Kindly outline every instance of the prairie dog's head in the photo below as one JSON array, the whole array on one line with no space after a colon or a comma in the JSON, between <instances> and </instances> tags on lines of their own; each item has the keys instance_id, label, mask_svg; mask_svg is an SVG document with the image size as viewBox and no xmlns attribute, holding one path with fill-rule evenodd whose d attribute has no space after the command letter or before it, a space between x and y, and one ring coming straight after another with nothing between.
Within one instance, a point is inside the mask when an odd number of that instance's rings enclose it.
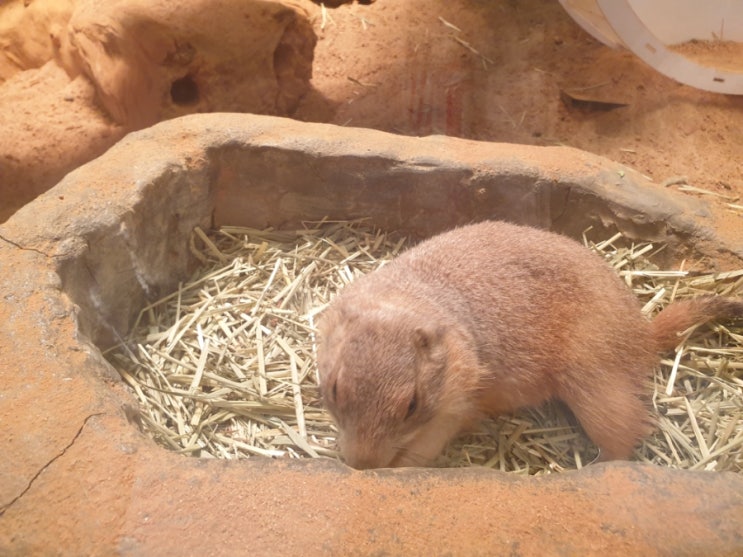
<instances>
[{"instance_id":1,"label":"prairie dog's head","mask_svg":"<svg viewBox=\"0 0 743 557\"><path fill-rule=\"evenodd\" d=\"M438 455L450 439L469 421L473 406L467 397L469 393L466 385L458 385L457 377L452 377L452 370L459 367L458 355L461 351L461 340L445 325L403 304L380 301L365 302L341 297L321 317L319 329L318 363L321 393L325 405L335 420L340 432L339 445L346 462L356 468L366 468L425 465Z\"/></svg>"}]
</instances>

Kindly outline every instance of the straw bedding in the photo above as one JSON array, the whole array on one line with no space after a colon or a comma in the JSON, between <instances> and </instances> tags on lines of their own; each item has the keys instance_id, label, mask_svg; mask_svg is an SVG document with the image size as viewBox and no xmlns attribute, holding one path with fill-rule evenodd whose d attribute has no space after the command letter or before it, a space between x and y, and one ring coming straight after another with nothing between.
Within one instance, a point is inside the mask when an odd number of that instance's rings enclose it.
<instances>
[{"instance_id":1,"label":"straw bedding","mask_svg":"<svg viewBox=\"0 0 743 557\"><path fill-rule=\"evenodd\" d=\"M358 222L322 222L297 231L263 231L225 226L209 235L197 229L192 238L191 250L204 266L172 294L143 309L128 339L107 354L139 401L142 427L161 445L184 454L209 458L243 458L257 455L278 458L337 457L335 429L319 398L315 360L314 320L339 289L359 275L369 272L395 257L406 245L403 239L367 228ZM635 459L670 467L743 472L743 322L734 323L705 325L689 331L676 353L669 355L655 372L653 402L659 418L659 429L638 448ZM478 431L455 440L436 464L444 466L483 466L524 474L539 474L579 468L593 461L598 453L567 410L557 402L486 421ZM645 305L642 311L652 316L671 300L713 293L729 296L743 296L743 270L717 274L658 270L649 260L655 248L651 244L629 245L619 235L597 244L585 243L609 262Z\"/></svg>"}]
</instances>

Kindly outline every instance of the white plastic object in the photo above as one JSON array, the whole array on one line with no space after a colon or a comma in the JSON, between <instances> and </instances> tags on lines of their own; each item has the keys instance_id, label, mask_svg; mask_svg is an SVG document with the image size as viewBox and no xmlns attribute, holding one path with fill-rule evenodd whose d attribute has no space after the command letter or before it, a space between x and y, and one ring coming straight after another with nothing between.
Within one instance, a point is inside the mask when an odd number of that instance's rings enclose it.
<instances>
[{"instance_id":1,"label":"white plastic object","mask_svg":"<svg viewBox=\"0 0 743 557\"><path fill-rule=\"evenodd\" d=\"M743 94L743 63L739 71L704 65L672 50L668 46L687 42L693 39L743 42L743 2L735 0L641 0L559 0L562 6L578 24L598 40L613 48L623 47L627 48L657 71L677 81L703 90L728 94Z\"/></svg>"}]
</instances>

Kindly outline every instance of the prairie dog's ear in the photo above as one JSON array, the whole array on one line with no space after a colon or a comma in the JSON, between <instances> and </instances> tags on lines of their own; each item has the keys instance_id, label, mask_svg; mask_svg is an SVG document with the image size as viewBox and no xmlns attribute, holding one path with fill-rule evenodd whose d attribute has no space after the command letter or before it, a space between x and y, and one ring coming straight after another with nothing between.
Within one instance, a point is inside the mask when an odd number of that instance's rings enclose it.
<instances>
[{"instance_id":1,"label":"prairie dog's ear","mask_svg":"<svg viewBox=\"0 0 743 557\"><path fill-rule=\"evenodd\" d=\"M416 351L419 356L432 357L436 351L437 347L441 345L445 331L444 326L434 326L430 327L417 327L413 333L413 340Z\"/></svg>"},{"instance_id":2,"label":"prairie dog's ear","mask_svg":"<svg viewBox=\"0 0 743 557\"><path fill-rule=\"evenodd\" d=\"M321 337L328 337L334 330L344 329L347 324L357 320L358 318L357 314L348 311L344 304L330 302L332 303L317 315L315 323L315 329L319 332Z\"/></svg>"}]
</instances>

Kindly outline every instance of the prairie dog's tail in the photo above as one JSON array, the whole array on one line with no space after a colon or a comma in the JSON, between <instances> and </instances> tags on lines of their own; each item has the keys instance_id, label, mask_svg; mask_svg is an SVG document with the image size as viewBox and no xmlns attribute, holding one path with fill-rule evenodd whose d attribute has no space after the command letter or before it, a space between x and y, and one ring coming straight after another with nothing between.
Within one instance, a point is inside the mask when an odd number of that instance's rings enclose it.
<instances>
[{"instance_id":1,"label":"prairie dog's tail","mask_svg":"<svg viewBox=\"0 0 743 557\"><path fill-rule=\"evenodd\" d=\"M676 347L680 340L678 334L696 324L716 319L743 317L743 299L735 299L722 297L707 296L675 302L663 309L651 322L651 333L659 352L670 350Z\"/></svg>"}]
</instances>

